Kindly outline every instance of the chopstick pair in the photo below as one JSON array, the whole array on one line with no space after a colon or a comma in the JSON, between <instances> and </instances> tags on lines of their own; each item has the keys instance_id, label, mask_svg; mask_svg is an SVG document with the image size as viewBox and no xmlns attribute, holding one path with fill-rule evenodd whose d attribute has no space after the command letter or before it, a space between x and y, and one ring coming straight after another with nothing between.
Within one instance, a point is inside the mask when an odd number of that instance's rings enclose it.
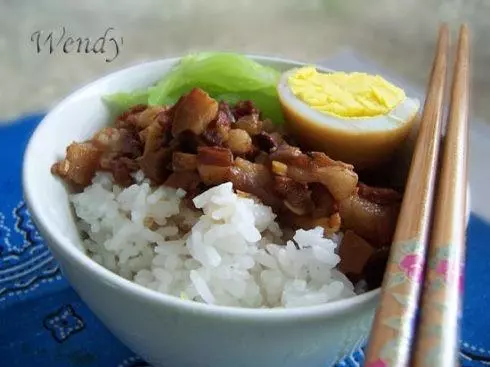
<instances>
[{"instance_id":1,"label":"chopstick pair","mask_svg":"<svg viewBox=\"0 0 490 367\"><path fill-rule=\"evenodd\" d=\"M456 61L453 76L450 107L441 159L439 155L443 122L443 109L449 42L449 29L444 24L440 29L428 90L404 196L382 287L381 298L374 321L366 357L366 367L442 366L454 366L458 364L459 336L459 324L465 244L467 177L467 157L469 86L469 38L467 25L463 25L460 30ZM438 163L442 168L438 175Z\"/></svg>"}]
</instances>

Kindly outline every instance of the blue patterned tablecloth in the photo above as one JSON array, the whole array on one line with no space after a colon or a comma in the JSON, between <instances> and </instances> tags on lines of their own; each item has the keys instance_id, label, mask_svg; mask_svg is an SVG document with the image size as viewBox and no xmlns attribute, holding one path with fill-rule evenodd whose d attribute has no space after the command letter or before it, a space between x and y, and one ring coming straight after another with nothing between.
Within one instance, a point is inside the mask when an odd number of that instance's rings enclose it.
<instances>
[{"instance_id":1,"label":"blue patterned tablecloth","mask_svg":"<svg viewBox=\"0 0 490 367\"><path fill-rule=\"evenodd\" d=\"M23 153L29 137L43 115L34 115L21 118L0 128L0 160L2 167L0 178L0 365L12 367L90 367L94 366L113 367L149 366L118 341L96 318L64 279L57 264L34 227L22 197L21 178L21 166ZM490 272L487 265L490 258L490 244L486 243L490 236L490 225L472 214L469 225L464 310L461 349L461 361L463 366L490 366L490 316L487 312L490 303ZM341 366L358 366L362 364L363 352L359 351L342 361Z\"/></svg>"}]
</instances>

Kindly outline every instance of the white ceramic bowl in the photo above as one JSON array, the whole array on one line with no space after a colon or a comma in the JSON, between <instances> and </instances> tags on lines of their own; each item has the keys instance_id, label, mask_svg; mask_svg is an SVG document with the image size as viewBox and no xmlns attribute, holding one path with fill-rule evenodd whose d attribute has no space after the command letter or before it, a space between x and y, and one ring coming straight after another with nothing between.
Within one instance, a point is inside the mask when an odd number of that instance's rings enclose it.
<instances>
[{"instance_id":1,"label":"white ceramic bowl","mask_svg":"<svg viewBox=\"0 0 490 367\"><path fill-rule=\"evenodd\" d=\"M244 309L204 305L157 293L119 277L91 260L83 251L65 188L61 182L50 173L50 166L63 156L66 148L71 142L87 139L98 129L110 123L110 114L100 97L109 93L127 91L149 86L162 77L179 59L168 59L135 66L115 73L94 82L69 96L47 115L32 136L24 157L23 182L26 201L35 222L66 276L79 295L115 336L155 367L321 367L330 365L357 347L367 336L380 291L374 291L349 299L313 307L293 309ZM274 58L250 56L257 61L284 70L302 65L296 62Z\"/></svg>"}]
</instances>

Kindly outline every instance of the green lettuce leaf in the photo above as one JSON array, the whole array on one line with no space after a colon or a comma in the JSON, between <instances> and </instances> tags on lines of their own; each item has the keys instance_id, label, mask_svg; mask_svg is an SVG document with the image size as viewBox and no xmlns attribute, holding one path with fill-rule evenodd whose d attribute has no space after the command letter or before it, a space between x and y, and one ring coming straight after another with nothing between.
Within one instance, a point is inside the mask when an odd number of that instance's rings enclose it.
<instances>
[{"instance_id":1,"label":"green lettuce leaf","mask_svg":"<svg viewBox=\"0 0 490 367\"><path fill-rule=\"evenodd\" d=\"M145 103L152 105L163 105L175 103L181 95L185 94L195 87L201 88L214 98L232 103L242 100L252 100L265 116L278 124L284 121L277 93L276 87L280 77L280 72L272 68L264 66L242 55L222 52L204 52L186 56L161 80L154 86L142 91L136 91L132 93L119 93L107 96L104 100L111 106L119 110L124 110L136 104Z\"/></svg>"},{"instance_id":2,"label":"green lettuce leaf","mask_svg":"<svg viewBox=\"0 0 490 367\"><path fill-rule=\"evenodd\" d=\"M149 91L145 90L141 90L128 93L117 93L109 95L103 97L103 100L111 107L114 112L119 113L127 110L131 107L140 104L148 104Z\"/></svg>"}]
</instances>

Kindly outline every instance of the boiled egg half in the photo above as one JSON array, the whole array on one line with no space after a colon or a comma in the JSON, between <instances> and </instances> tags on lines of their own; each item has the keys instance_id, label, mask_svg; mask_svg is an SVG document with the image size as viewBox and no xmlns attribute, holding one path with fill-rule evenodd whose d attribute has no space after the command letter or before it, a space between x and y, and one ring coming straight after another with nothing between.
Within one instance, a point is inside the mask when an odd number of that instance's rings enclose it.
<instances>
[{"instance_id":1,"label":"boiled egg half","mask_svg":"<svg viewBox=\"0 0 490 367\"><path fill-rule=\"evenodd\" d=\"M285 117L288 130L304 145L311 149L324 152L333 158L352 164L358 169L371 168L388 160L411 132L420 104L418 100L406 96L404 90L392 84L380 76L361 73L321 72L311 65L287 71L282 75L278 85L278 94Z\"/></svg>"}]
</instances>

